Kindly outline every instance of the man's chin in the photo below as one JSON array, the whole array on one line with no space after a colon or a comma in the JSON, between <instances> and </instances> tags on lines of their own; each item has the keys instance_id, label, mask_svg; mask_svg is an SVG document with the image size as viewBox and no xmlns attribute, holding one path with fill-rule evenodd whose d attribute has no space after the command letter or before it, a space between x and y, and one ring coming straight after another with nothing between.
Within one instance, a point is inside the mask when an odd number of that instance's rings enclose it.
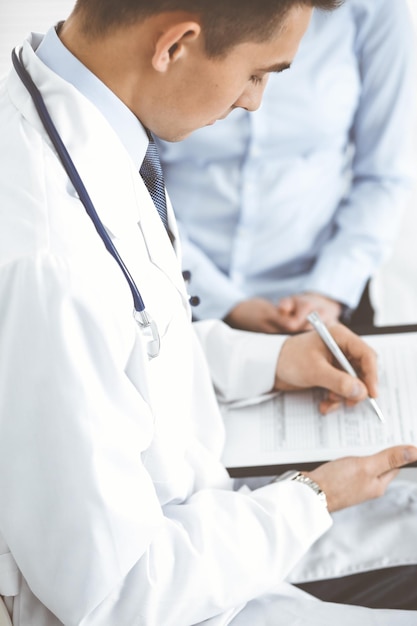
<instances>
[{"instance_id":1,"label":"man's chin","mask_svg":"<svg viewBox=\"0 0 417 626\"><path fill-rule=\"evenodd\" d=\"M200 126L199 128L182 132L175 135L172 135L164 137L159 138L163 139L168 142L174 143L179 142L187 138L195 132L201 128Z\"/></svg>"},{"instance_id":2,"label":"man's chin","mask_svg":"<svg viewBox=\"0 0 417 626\"><path fill-rule=\"evenodd\" d=\"M184 130L175 134L168 134L164 136L158 134L157 136L165 141L174 143L179 142L187 138L195 132L203 128L214 125L218 120L213 120L201 126L196 127L198 128Z\"/></svg>"}]
</instances>

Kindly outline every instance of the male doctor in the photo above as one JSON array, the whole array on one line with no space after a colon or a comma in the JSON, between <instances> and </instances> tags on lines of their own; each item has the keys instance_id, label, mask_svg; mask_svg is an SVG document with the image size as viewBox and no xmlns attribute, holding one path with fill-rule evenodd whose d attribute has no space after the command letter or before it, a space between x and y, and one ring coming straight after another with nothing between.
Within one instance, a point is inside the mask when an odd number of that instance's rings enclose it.
<instances>
[{"instance_id":1,"label":"male doctor","mask_svg":"<svg viewBox=\"0 0 417 626\"><path fill-rule=\"evenodd\" d=\"M179 245L173 212L162 191L150 132L174 141L240 107L252 110L259 106L268 73L289 67L314 7L333 8L334 0L263 0L253 5L253 0L79 0L70 18L43 36L32 34L16 52L15 66L0 91L0 132L3 154L0 181L0 593L15 626L89 626L294 625L367 624L410 626L417 621L414 611L381 609L342 605L317 599L294 585L397 565L404 589L413 590L400 606L415 609L415 583L410 584L410 565L417 562L417 494L411 485L391 481L400 466L417 459L417 448L403 444L369 457L340 459L292 480L273 482L253 491L236 489L221 462L224 434L214 389L224 399L238 399L270 391L322 386L331 390L320 407L324 413L343 400L352 405L377 392L375 354L357 337L338 324L331 331L362 377L360 382L337 369L316 333L285 338L235 331L214 320L193 326L178 260ZM36 85L91 199L110 244L105 244L69 179L18 71L19 59ZM153 326L143 327L135 320L129 277L137 284ZM332 582L326 583L330 598L360 604L358 594L331 596ZM382 577L392 592L387 604L398 591L398 576ZM107 248L115 246L126 273Z\"/></svg>"}]
</instances>

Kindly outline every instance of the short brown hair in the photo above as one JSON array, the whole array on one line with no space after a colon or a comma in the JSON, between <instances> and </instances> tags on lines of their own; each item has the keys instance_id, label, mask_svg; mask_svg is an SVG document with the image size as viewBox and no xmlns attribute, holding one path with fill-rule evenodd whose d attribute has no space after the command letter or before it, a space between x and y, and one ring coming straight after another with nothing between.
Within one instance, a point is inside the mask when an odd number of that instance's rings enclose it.
<instances>
[{"instance_id":1,"label":"short brown hair","mask_svg":"<svg viewBox=\"0 0 417 626\"><path fill-rule=\"evenodd\" d=\"M324 10L332 10L341 4L344 0L76 0L75 12L83 16L83 24L84 32L91 36L103 35L113 28L128 25L157 13L173 11L187 11L197 14L201 21L204 33L206 52L211 57L220 56L239 43L251 41L256 42L267 40L283 21L291 8L304 5Z\"/></svg>"}]
</instances>

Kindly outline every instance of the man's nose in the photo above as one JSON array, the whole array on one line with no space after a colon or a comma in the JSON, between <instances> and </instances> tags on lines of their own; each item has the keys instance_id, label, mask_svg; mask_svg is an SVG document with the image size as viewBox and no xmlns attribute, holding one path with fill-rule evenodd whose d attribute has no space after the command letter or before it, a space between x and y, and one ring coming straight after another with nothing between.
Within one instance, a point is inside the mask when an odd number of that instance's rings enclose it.
<instances>
[{"instance_id":1,"label":"man's nose","mask_svg":"<svg viewBox=\"0 0 417 626\"><path fill-rule=\"evenodd\" d=\"M260 83L256 84L252 84L247 87L235 103L234 107L239 107L247 110L252 112L258 109L262 101L263 94L266 87L268 81L268 77L264 77Z\"/></svg>"}]
</instances>

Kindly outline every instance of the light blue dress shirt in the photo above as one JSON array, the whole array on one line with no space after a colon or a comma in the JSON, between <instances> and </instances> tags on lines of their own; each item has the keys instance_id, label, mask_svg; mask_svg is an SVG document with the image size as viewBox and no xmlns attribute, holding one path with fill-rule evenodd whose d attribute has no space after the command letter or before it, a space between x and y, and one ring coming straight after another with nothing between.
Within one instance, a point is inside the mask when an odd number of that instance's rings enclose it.
<instances>
[{"instance_id":1,"label":"light blue dress shirt","mask_svg":"<svg viewBox=\"0 0 417 626\"><path fill-rule=\"evenodd\" d=\"M198 131L180 144L159 143L167 187L181 228L184 258L183 267L192 271L192 291L200 296L201 302L195 313L199 318L222 317L239 301L255 296L262 296L275 302L285 295L308 291L324 294L351 307L356 306L368 279L387 256L397 233L415 168L412 140L415 133L415 93L414 36L411 19L405 0L347 0L343 6L332 13L316 12L290 71L271 76L261 109L253 115L239 109L213 127Z\"/></svg>"},{"instance_id":2,"label":"light blue dress shirt","mask_svg":"<svg viewBox=\"0 0 417 626\"><path fill-rule=\"evenodd\" d=\"M35 52L41 61L62 78L73 85L81 93L93 103L113 128L135 164L138 172L143 161L148 143L148 139L143 126L129 108L96 76L71 53L62 43L53 26L46 34Z\"/></svg>"}]
</instances>

